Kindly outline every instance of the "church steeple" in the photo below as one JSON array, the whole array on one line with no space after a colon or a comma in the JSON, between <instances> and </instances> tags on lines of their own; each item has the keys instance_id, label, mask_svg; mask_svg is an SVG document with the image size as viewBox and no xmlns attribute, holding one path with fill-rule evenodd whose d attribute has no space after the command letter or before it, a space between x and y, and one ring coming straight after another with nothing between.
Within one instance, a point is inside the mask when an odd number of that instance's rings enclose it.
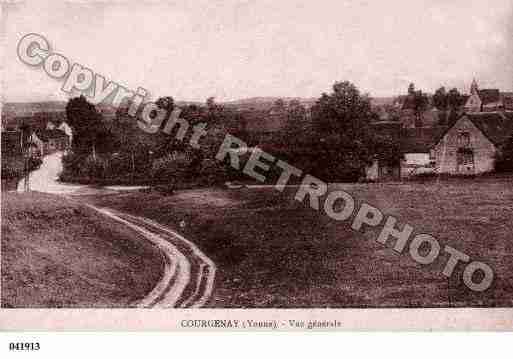
<instances>
[{"instance_id":1,"label":"church steeple","mask_svg":"<svg viewBox=\"0 0 513 359\"><path fill-rule=\"evenodd\" d=\"M479 89L476 79L474 78L472 83L470 93L471 91L471 95L477 94L479 93Z\"/></svg>"}]
</instances>

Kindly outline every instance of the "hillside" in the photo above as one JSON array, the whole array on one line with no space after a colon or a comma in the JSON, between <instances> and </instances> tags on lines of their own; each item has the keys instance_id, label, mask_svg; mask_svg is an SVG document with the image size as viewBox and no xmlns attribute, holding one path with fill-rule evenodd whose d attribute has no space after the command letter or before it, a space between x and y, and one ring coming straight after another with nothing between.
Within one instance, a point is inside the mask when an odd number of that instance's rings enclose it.
<instances>
[{"instance_id":1,"label":"hillside","mask_svg":"<svg viewBox=\"0 0 513 359\"><path fill-rule=\"evenodd\" d=\"M1 244L2 260L2 307L125 307L144 296L151 291L159 279L163 268L163 260L157 250L133 232L115 222L106 219L91 209L61 197L34 192L28 194L2 193L2 240Z\"/></svg>"}]
</instances>

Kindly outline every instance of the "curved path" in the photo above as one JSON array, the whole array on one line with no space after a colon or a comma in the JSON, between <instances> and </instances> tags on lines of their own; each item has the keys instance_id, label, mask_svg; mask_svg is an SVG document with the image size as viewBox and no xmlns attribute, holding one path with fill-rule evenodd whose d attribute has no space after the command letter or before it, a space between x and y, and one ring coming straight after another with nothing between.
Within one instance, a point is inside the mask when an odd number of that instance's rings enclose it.
<instances>
[{"instance_id":1,"label":"curved path","mask_svg":"<svg viewBox=\"0 0 513 359\"><path fill-rule=\"evenodd\" d=\"M208 301L213 291L216 268L215 264L195 245L176 232L147 218L136 216L106 208L101 208L91 205L86 205L105 216L126 226L140 235L160 249L165 264L163 274L154 289L144 298L135 303L134 306L148 308L168 308L172 307L189 308L203 307ZM83 195L113 193L123 190L137 189L141 187L95 187L83 185L67 184L58 182L58 175L62 169L62 153L54 153L44 158L42 166L37 170L31 173L29 180L31 190L62 195ZM18 184L18 191L22 192L24 188L24 179Z\"/></svg>"}]
</instances>

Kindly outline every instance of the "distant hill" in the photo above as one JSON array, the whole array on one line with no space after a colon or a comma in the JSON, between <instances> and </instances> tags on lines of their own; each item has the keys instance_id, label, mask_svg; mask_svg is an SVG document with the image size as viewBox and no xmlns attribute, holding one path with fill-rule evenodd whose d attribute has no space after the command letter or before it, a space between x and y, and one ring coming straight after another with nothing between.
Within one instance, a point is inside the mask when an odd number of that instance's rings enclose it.
<instances>
[{"instance_id":1,"label":"distant hill","mask_svg":"<svg viewBox=\"0 0 513 359\"><path fill-rule=\"evenodd\" d=\"M315 102L318 98L311 98L289 97L253 97L251 98L239 99L237 100L224 102L224 104L233 105L241 105L256 104L269 103L273 103L279 99L282 99L286 104L294 100L300 101L302 103L311 103Z\"/></svg>"},{"instance_id":2,"label":"distant hill","mask_svg":"<svg viewBox=\"0 0 513 359\"><path fill-rule=\"evenodd\" d=\"M46 112L64 112L67 102L63 101L47 101L43 102L7 102L2 105L2 118L9 121L15 117L24 117L31 116L37 113ZM294 100L298 101L306 107L310 107L314 105L318 98L282 97L251 97L232 101L220 102L220 104L240 110L269 110L278 99L282 99L285 103L289 103ZM373 106L391 105L394 101L395 97L375 97L370 99ZM115 113L116 110L112 105L101 105L97 106L100 111L109 117ZM200 106L205 104L203 102L187 101L175 101L178 106L196 105Z\"/></svg>"},{"instance_id":3,"label":"distant hill","mask_svg":"<svg viewBox=\"0 0 513 359\"><path fill-rule=\"evenodd\" d=\"M249 98L225 102L223 103L224 105L236 107L240 109L246 109L265 110L271 107L274 102L281 97L252 97L254 98ZM379 107L388 105L392 105L395 101L396 97L371 97L371 105L374 107ZM312 107L319 98L307 98L289 97L281 98L286 104L293 100L297 100L301 103L306 107Z\"/></svg>"},{"instance_id":4,"label":"distant hill","mask_svg":"<svg viewBox=\"0 0 513 359\"><path fill-rule=\"evenodd\" d=\"M240 99L232 101L222 102L223 105L230 107L236 108L239 110L266 110L270 109L275 102L280 99L284 101L287 104L295 100L299 101L302 105L306 107L310 107L314 105L317 99L318 98L310 98L288 97L254 97L250 98Z\"/></svg>"},{"instance_id":5,"label":"distant hill","mask_svg":"<svg viewBox=\"0 0 513 359\"><path fill-rule=\"evenodd\" d=\"M45 102L7 102L3 104L2 109L2 114L11 113L16 114L16 116L26 116L36 112L55 112L64 111L67 102L61 101L47 101Z\"/></svg>"},{"instance_id":6,"label":"distant hill","mask_svg":"<svg viewBox=\"0 0 513 359\"><path fill-rule=\"evenodd\" d=\"M2 115L10 114L14 114L16 116L27 116L39 112L58 112L65 111L67 101L45 101L43 102L7 102L3 104L2 109ZM99 109L106 112L115 111L114 106L106 104L102 104L95 106ZM175 101L178 106L196 105L200 105L205 104L200 102L186 101Z\"/></svg>"}]
</instances>

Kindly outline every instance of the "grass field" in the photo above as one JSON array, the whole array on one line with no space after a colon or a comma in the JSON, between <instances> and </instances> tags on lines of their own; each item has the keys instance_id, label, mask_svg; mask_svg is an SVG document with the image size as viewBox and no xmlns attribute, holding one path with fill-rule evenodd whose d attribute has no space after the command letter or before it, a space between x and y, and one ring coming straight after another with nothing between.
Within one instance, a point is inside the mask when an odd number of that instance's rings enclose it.
<instances>
[{"instance_id":1,"label":"grass field","mask_svg":"<svg viewBox=\"0 0 513 359\"><path fill-rule=\"evenodd\" d=\"M431 265L423 266L414 262L406 251L402 255L375 241L381 228L356 232L350 228L350 222L337 222L292 199L295 189L283 194L271 189L250 189L235 190L213 189L181 191L171 197L155 193L128 193L86 199L96 203L149 217L179 230L182 219L186 225L180 232L195 242L215 261L219 268L212 307L285 307L289 308L312 307L368 307L513 306L513 184L509 178L495 179L490 178L479 180L451 180L438 183L332 185L331 189L341 188L349 192L358 200L374 205L385 213L396 216L401 225L407 223L413 226L416 232L428 233L439 239L441 246L450 245L476 259L487 263L494 269L496 278L491 288L481 294L472 292L461 282L462 266L458 267L450 280L441 274L445 261L438 261Z\"/></svg>"},{"instance_id":2,"label":"grass field","mask_svg":"<svg viewBox=\"0 0 513 359\"><path fill-rule=\"evenodd\" d=\"M2 193L2 249L2 307L126 307L133 301L141 298L151 291L160 277L164 263L158 251L137 235L114 222L107 220L93 210L61 197L34 192L28 194Z\"/></svg>"}]
</instances>

